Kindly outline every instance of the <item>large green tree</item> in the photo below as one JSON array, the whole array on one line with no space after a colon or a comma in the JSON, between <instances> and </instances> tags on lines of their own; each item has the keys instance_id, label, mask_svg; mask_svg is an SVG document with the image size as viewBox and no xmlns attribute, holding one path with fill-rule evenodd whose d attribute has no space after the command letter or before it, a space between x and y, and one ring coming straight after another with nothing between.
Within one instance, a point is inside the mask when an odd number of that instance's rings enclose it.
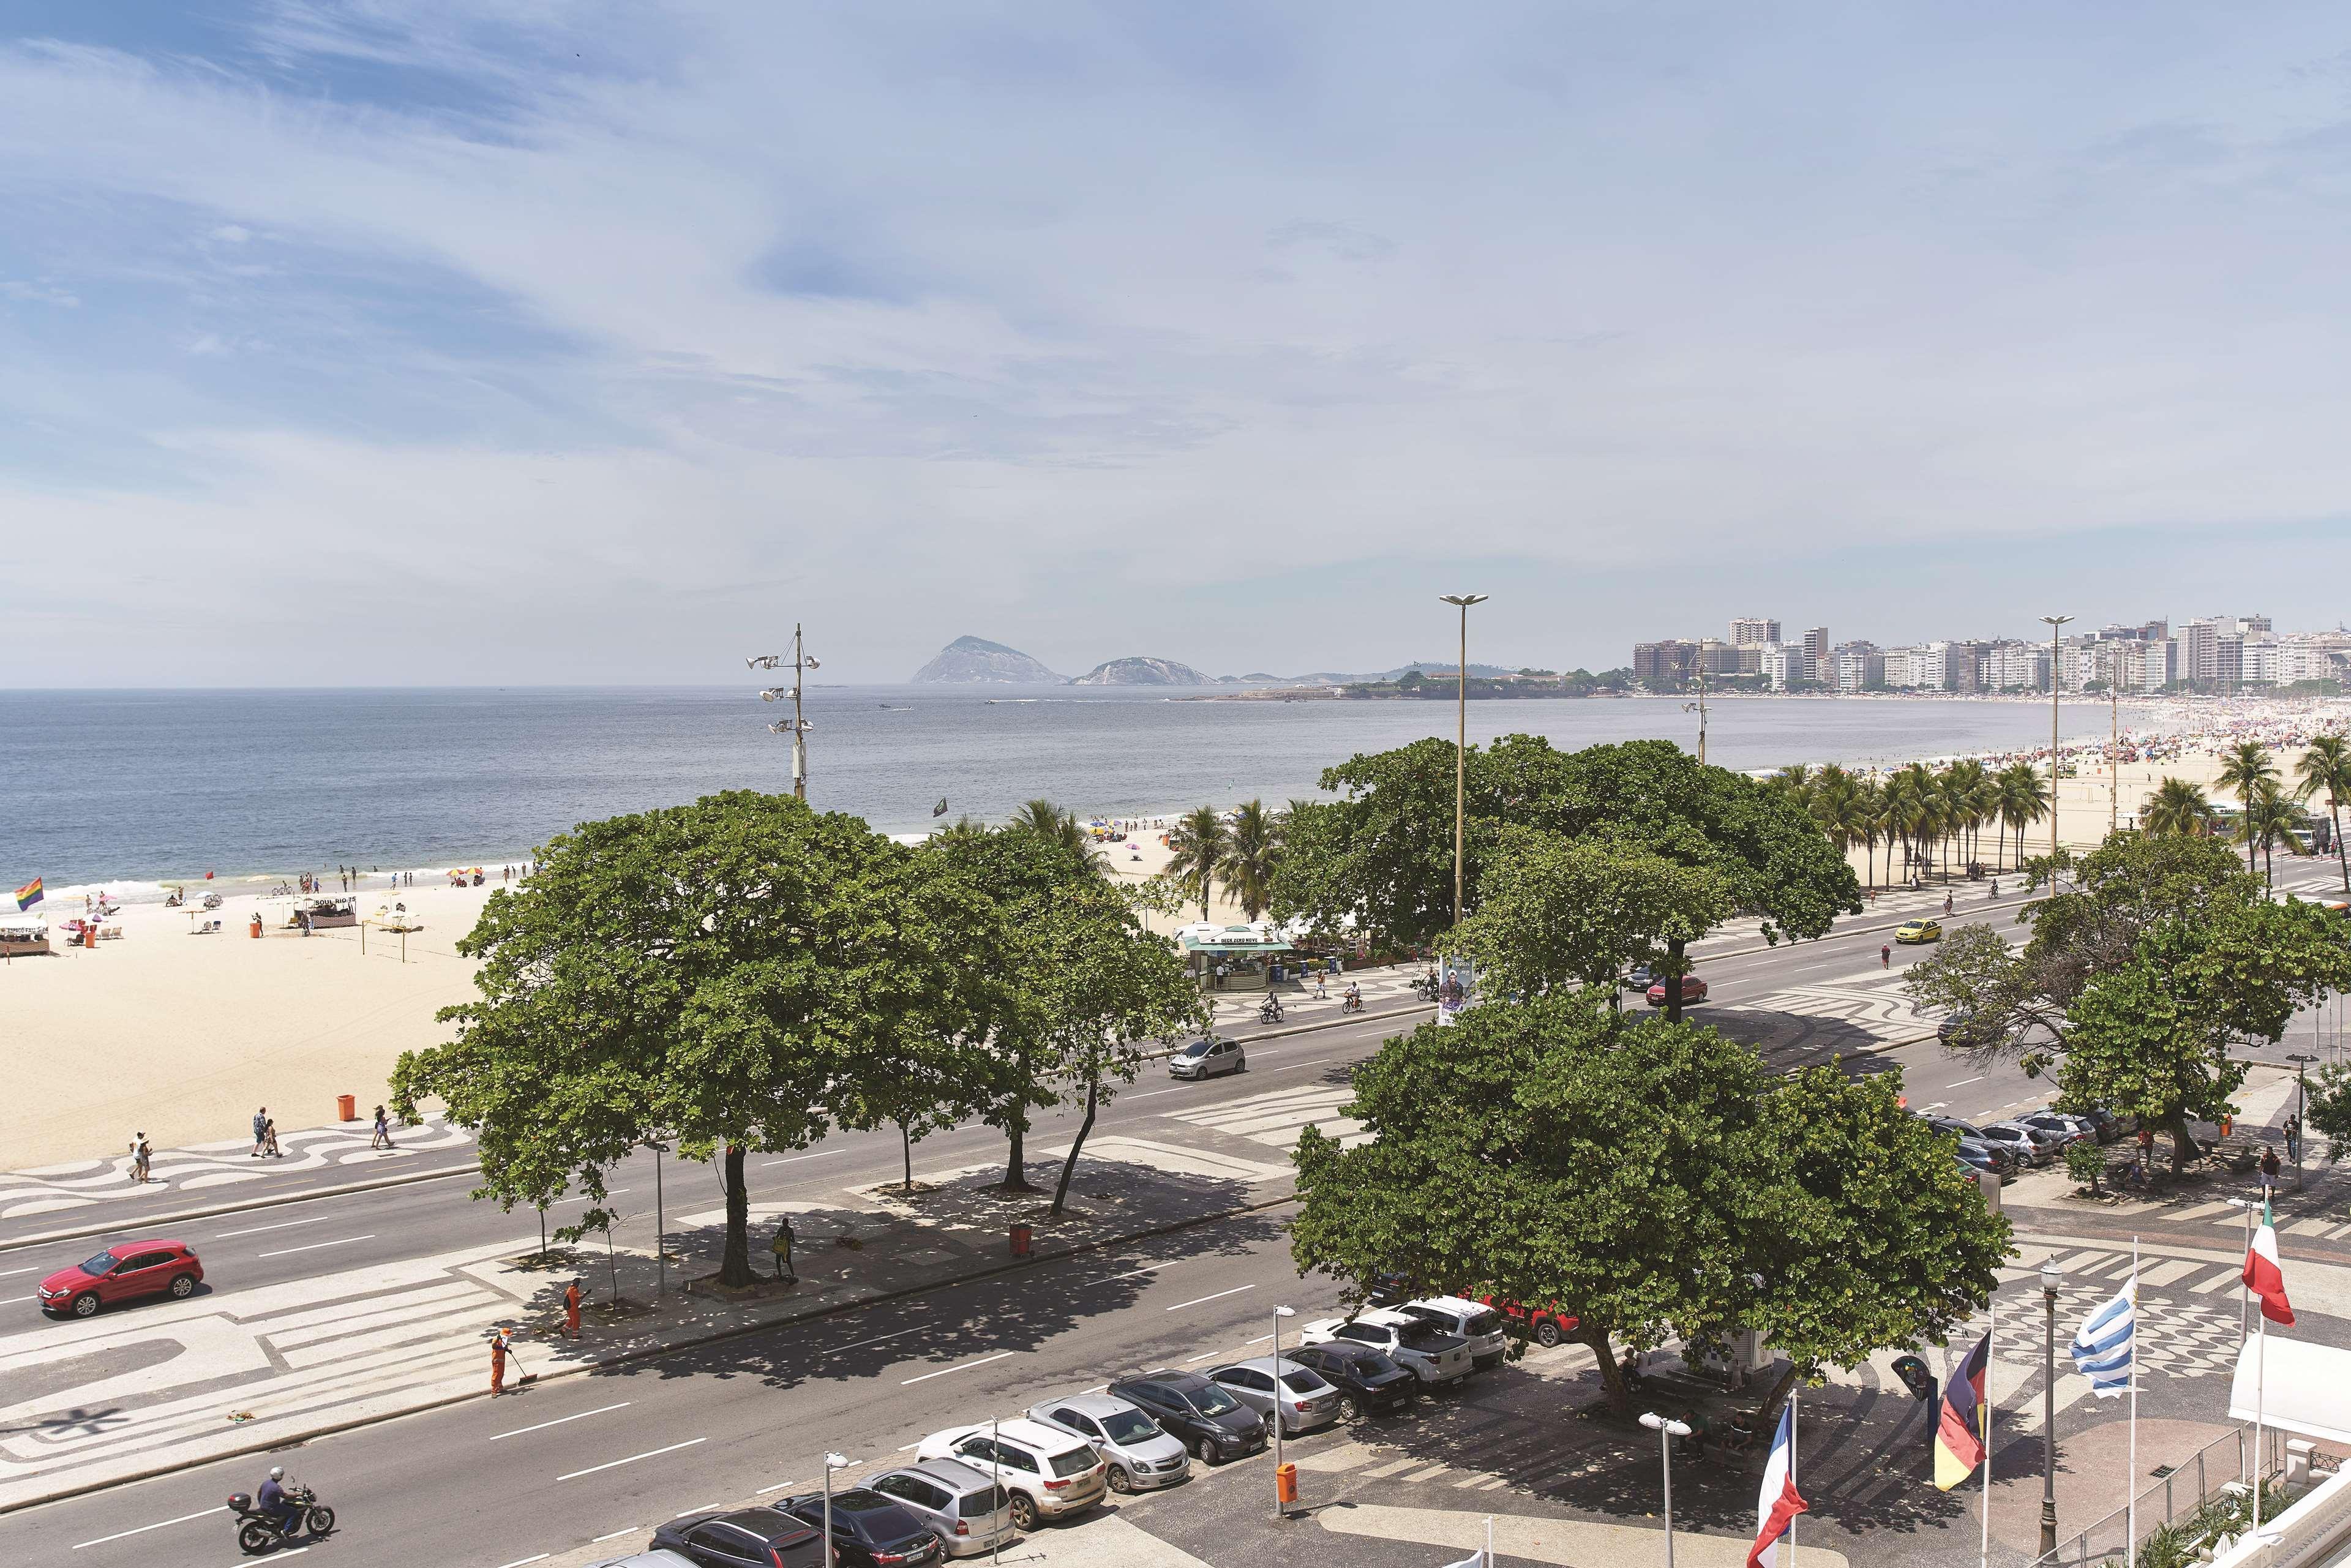
<instances>
[{"instance_id":1,"label":"large green tree","mask_svg":"<svg viewBox=\"0 0 2351 1568\"><path fill-rule=\"evenodd\" d=\"M1699 763L1668 741L1648 739L1561 753L1541 737L1511 736L1467 755L1467 884L1477 888L1507 826L1646 852L1719 877L1733 912L1760 917L1766 940L1824 936L1837 914L1859 911L1858 882L1842 855L1785 788ZM1311 830L1299 833L1275 873L1273 910L1278 917L1304 916L1319 929L1335 930L1346 917L1409 943L1429 943L1452 924L1454 746L1435 738L1351 760L1324 773L1321 786L1340 798L1316 808ZM1685 969L1684 937L1667 939L1667 974ZM1669 989L1668 1017L1679 1017L1678 988Z\"/></svg>"},{"instance_id":2,"label":"large green tree","mask_svg":"<svg viewBox=\"0 0 2351 1568\"><path fill-rule=\"evenodd\" d=\"M1713 871L1685 866L1637 848L1577 840L1524 828L1503 828L1480 875L1477 910L1442 941L1446 952L1472 959L1486 994L1532 996L1557 987L1581 985L1616 1002L1620 977L1635 964L1663 965L1669 940L1692 940L1729 916L1729 894L1722 878Z\"/></svg>"},{"instance_id":3,"label":"large green tree","mask_svg":"<svg viewBox=\"0 0 2351 1568\"><path fill-rule=\"evenodd\" d=\"M734 791L682 806L580 825L542 849L528 885L494 893L459 951L479 960L478 999L443 1009L457 1034L448 1044L402 1054L391 1083L403 1118L431 1095L479 1137L483 1197L541 1206L576 1184L590 1202L569 1238L606 1224L604 1172L646 1141L669 1138L687 1158L723 1156L727 1201L723 1282L749 1284L746 1153L802 1147L824 1134L852 1083L882 1072L967 1011L970 956L987 925L988 907L962 886L920 875L913 853L845 814L818 814L792 798Z\"/></svg>"},{"instance_id":4,"label":"large green tree","mask_svg":"<svg viewBox=\"0 0 2351 1568\"><path fill-rule=\"evenodd\" d=\"M2031 1072L2053 1071L2065 1104L2102 1104L2171 1134L2174 1172L2184 1169L2193 1145L2188 1123L2226 1114L2247 1071L2238 1049L2279 1040L2298 1008L2351 987L2351 946L2342 923L2313 905L2273 902L2261 880L2240 868L2227 847L2210 838L2117 832L2073 868L2071 884L2023 907L2033 934L2020 951L1985 926L1956 930L1933 957L1914 966L1905 984L1921 1009L1970 1015L1977 1058L2017 1056ZM2061 874L2064 867L2035 862L2036 875Z\"/></svg>"},{"instance_id":5,"label":"large green tree","mask_svg":"<svg viewBox=\"0 0 2351 1568\"><path fill-rule=\"evenodd\" d=\"M1489 1000L1444 1030L1431 1024L1392 1040L1354 1073L1355 1098L1346 1109L1375 1136L1350 1148L1310 1127L1301 1137L1293 1257L1301 1270L1326 1270L1363 1294L1380 1275L1401 1275L1418 1292L1481 1288L1574 1314L1574 1338L1593 1351L1612 1405L1630 1409L1614 1348L1763 1328L1788 1350L1798 1375L1857 1363L1877 1349L1938 1338L1985 1300L2006 1236L1925 1124L1901 1112L1889 1083L1843 1084L1834 1071L1775 1081L1754 1051L1708 1030L1652 1018L1619 1029L1589 996L1556 994L1523 1001Z\"/></svg>"}]
</instances>

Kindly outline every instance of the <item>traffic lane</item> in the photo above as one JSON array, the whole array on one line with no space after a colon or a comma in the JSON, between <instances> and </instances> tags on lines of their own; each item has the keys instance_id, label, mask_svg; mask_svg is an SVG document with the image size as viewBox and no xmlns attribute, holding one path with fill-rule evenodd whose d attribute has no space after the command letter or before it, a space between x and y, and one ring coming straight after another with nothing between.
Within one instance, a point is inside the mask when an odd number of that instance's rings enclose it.
<instances>
[{"instance_id":1,"label":"traffic lane","mask_svg":"<svg viewBox=\"0 0 2351 1568\"><path fill-rule=\"evenodd\" d=\"M902 1460L925 1434L952 1425L1014 1415L1040 1399L1162 1364L1201 1365L1264 1350L1274 1304L1297 1308L1291 1326L1337 1307L1336 1287L1296 1280L1278 1219L1258 1215L1123 1251L1040 1263L1033 1271L703 1347L602 1375L567 1378L506 1399L479 1400L11 1516L11 1537L96 1568L207 1550L207 1531L227 1542L227 1518L209 1514L229 1490L251 1490L272 1462L317 1488L344 1521L332 1547L340 1561L501 1564L653 1525L676 1514L813 1477L826 1448L846 1452L867 1468Z\"/></svg>"},{"instance_id":2,"label":"traffic lane","mask_svg":"<svg viewBox=\"0 0 2351 1568\"><path fill-rule=\"evenodd\" d=\"M0 1311L23 1312L22 1327L42 1323L33 1292L40 1278L115 1244L168 1235L190 1243L205 1265L205 1296L228 1300L240 1291L423 1256L530 1240L536 1211L467 1198L470 1181L403 1186L329 1197L290 1197L283 1204L166 1228L130 1224L101 1236L0 1251ZM1249 1050L1250 1071L1196 1082L1171 1081L1158 1063L1148 1064L1135 1085L1104 1103L1093 1136L1149 1122L1178 1105L1206 1107L1265 1092L1294 1071L1368 1056L1393 1029L1356 1023L1259 1043ZM748 1157L746 1180L754 1203L784 1201L894 1178L901 1171L898 1141L885 1134L840 1134L807 1150ZM651 1247L655 1220L655 1163L647 1153L625 1162L608 1175L610 1206L622 1214L612 1231L620 1244ZM708 1166L668 1158L660 1186L671 1238L679 1236L675 1217L724 1206ZM1002 1133L975 1121L925 1140L920 1157L928 1168L981 1164L1004 1153ZM1028 1138L1032 1150L1074 1134L1082 1109L1064 1106L1039 1119ZM58 1333L100 1333L141 1306L131 1302L88 1321L47 1320ZM584 1210L586 1198L574 1195L549 1207L549 1235Z\"/></svg>"}]
</instances>

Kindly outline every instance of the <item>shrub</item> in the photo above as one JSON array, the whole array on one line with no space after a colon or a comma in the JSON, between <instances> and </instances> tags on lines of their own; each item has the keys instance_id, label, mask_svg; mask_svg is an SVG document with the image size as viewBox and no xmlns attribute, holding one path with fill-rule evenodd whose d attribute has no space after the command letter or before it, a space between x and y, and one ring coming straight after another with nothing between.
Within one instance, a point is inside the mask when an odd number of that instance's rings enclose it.
<instances>
[{"instance_id":1,"label":"shrub","mask_svg":"<svg viewBox=\"0 0 2351 1568\"><path fill-rule=\"evenodd\" d=\"M2084 1188L2094 1194L2103 1193L2102 1180L2105 1171L2105 1157L2104 1150L2092 1142L2078 1142L2068 1147L2064 1155L2064 1166L2068 1175Z\"/></svg>"}]
</instances>

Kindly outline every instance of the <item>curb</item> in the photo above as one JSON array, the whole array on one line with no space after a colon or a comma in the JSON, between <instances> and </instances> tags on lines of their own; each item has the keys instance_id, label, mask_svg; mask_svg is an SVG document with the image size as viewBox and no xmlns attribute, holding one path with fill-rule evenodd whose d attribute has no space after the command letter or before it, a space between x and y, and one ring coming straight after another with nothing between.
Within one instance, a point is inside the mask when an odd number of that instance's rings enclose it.
<instances>
[{"instance_id":1,"label":"curb","mask_svg":"<svg viewBox=\"0 0 2351 1568\"><path fill-rule=\"evenodd\" d=\"M1352 1025L1401 1018L1433 1009L1434 1004L1417 1003L1408 1007L1375 1012L1368 1011L1315 1022L1280 1028L1245 1035L1223 1036L1243 1045ZM1175 1047L1166 1051L1152 1052L1143 1060L1162 1060L1175 1054Z\"/></svg>"},{"instance_id":2,"label":"curb","mask_svg":"<svg viewBox=\"0 0 2351 1568\"><path fill-rule=\"evenodd\" d=\"M1694 963L1701 958L1708 960L1750 956L1764 953L1793 950L1801 939L1791 938L1779 943L1690 956ZM1908 922L1905 919L1879 925L1849 926L1829 935L1864 935L1893 930ZM2013 901L2004 898L1990 907L1996 909L2013 909L2032 901L2028 899ZM1953 913L1944 919L1958 920L1963 906L1955 906ZM1931 913L1925 916L1913 916L1908 918L1932 918Z\"/></svg>"},{"instance_id":3,"label":"curb","mask_svg":"<svg viewBox=\"0 0 2351 1568\"><path fill-rule=\"evenodd\" d=\"M740 1323L669 1343L620 1352L535 1375L540 1384L666 1355L706 1344L824 1319L938 1290L976 1282L1050 1261L1102 1251L1296 1203L1292 1195L1068 1246L914 1285L872 1294L754 1323ZM396 1411L308 1426L182 1463L156 1466L90 1485L65 1486L22 1500L0 1504L0 1517L71 1498L89 1496L228 1459L298 1446L325 1436L374 1426L491 1396L485 1389L423 1400Z\"/></svg>"},{"instance_id":4,"label":"curb","mask_svg":"<svg viewBox=\"0 0 2351 1568\"><path fill-rule=\"evenodd\" d=\"M135 1223L162 1226L322 1198L480 1173L477 1161L464 1166L410 1171L371 1180L339 1184L301 1192L268 1197L258 1196L239 1201L156 1214L142 1213L133 1218ZM120 1221L88 1225L0 1241L0 1253L57 1241L99 1235L125 1228Z\"/></svg>"}]
</instances>

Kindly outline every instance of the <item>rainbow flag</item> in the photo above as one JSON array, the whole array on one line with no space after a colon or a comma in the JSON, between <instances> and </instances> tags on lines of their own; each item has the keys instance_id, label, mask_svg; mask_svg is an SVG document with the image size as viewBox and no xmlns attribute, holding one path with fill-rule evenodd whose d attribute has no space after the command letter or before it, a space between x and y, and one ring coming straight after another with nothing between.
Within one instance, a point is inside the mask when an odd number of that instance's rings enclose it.
<instances>
[{"instance_id":1,"label":"rainbow flag","mask_svg":"<svg viewBox=\"0 0 2351 1568\"><path fill-rule=\"evenodd\" d=\"M30 882L16 890L15 897L20 912L41 901L44 896L42 878L37 876Z\"/></svg>"}]
</instances>

